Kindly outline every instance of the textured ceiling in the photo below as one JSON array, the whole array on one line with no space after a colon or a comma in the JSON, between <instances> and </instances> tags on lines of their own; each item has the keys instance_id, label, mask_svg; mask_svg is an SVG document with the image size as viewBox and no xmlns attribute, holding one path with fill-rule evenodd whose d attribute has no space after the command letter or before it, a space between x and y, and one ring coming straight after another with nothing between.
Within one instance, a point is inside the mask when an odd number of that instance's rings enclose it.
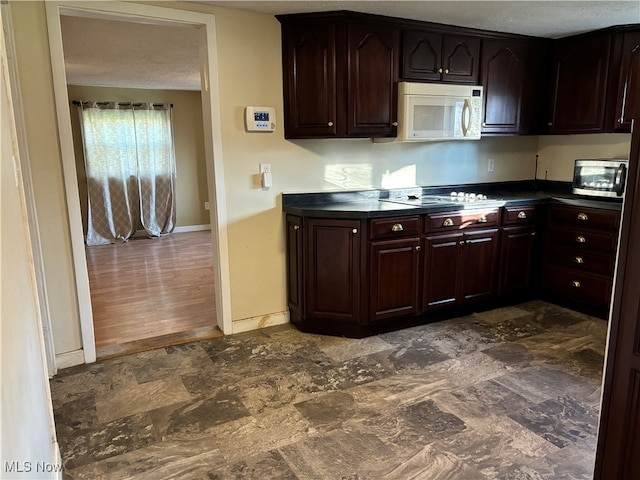
<instances>
[{"instance_id":1,"label":"textured ceiling","mask_svg":"<svg viewBox=\"0 0 640 480\"><path fill-rule=\"evenodd\" d=\"M348 1L224 1L193 2L254 11L272 15L279 14L337 10L350 10L488 30L552 38L556 38L615 25L640 23L640 0L630 1ZM63 16L62 21L63 40L68 83L77 85L126 86L137 88L200 90L197 30L190 28L128 23L110 20Z\"/></svg>"}]
</instances>

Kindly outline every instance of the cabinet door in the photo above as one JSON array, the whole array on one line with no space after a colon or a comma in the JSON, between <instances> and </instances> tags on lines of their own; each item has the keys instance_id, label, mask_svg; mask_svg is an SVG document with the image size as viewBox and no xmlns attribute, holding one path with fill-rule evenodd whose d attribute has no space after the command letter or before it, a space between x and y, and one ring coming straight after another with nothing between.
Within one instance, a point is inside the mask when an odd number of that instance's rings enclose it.
<instances>
[{"instance_id":1,"label":"cabinet door","mask_svg":"<svg viewBox=\"0 0 640 480\"><path fill-rule=\"evenodd\" d=\"M470 37L461 35L447 34L443 36L442 47L442 66L443 70L442 81L450 83L477 84L479 79L480 55L480 39L476 37Z\"/></svg>"},{"instance_id":2,"label":"cabinet door","mask_svg":"<svg viewBox=\"0 0 640 480\"><path fill-rule=\"evenodd\" d=\"M498 229L492 229L464 233L463 263L461 279L462 301L472 301L485 299L494 296L496 291L496 270L498 247Z\"/></svg>"},{"instance_id":3,"label":"cabinet door","mask_svg":"<svg viewBox=\"0 0 640 480\"><path fill-rule=\"evenodd\" d=\"M628 32L623 35L623 43L621 67L616 99L616 111L614 131L631 132L631 121L633 108L640 100L640 32Z\"/></svg>"},{"instance_id":4,"label":"cabinet door","mask_svg":"<svg viewBox=\"0 0 640 480\"><path fill-rule=\"evenodd\" d=\"M425 237L424 262L423 301L424 311L433 310L456 304L458 300L457 296L463 245L463 233L453 233L432 235Z\"/></svg>"},{"instance_id":5,"label":"cabinet door","mask_svg":"<svg viewBox=\"0 0 640 480\"><path fill-rule=\"evenodd\" d=\"M397 85L399 66L399 29L377 25L357 24L348 24L348 72L347 109L348 120L347 127L347 135L367 137L396 136L397 128Z\"/></svg>"},{"instance_id":6,"label":"cabinet door","mask_svg":"<svg viewBox=\"0 0 640 480\"><path fill-rule=\"evenodd\" d=\"M523 227L505 227L502 232L501 245L501 265L500 286L499 290L501 295L511 295L527 293L532 288L533 268L535 245L535 227L531 226Z\"/></svg>"},{"instance_id":7,"label":"cabinet door","mask_svg":"<svg viewBox=\"0 0 640 480\"><path fill-rule=\"evenodd\" d=\"M285 132L285 138L328 137L337 135L338 121L336 117L337 100L336 81L336 36L335 25L326 23L282 26L283 42L283 61Z\"/></svg>"},{"instance_id":8,"label":"cabinet door","mask_svg":"<svg viewBox=\"0 0 640 480\"><path fill-rule=\"evenodd\" d=\"M551 117L549 124L551 133L575 133L602 132L604 125L604 118L608 67L611 35L600 35L559 40L556 44L554 60L554 88L552 98Z\"/></svg>"},{"instance_id":9,"label":"cabinet door","mask_svg":"<svg viewBox=\"0 0 640 480\"><path fill-rule=\"evenodd\" d=\"M419 284L420 238L407 238L403 239L372 242L370 254L370 294L369 298L370 308L370 321L376 321L391 317L397 317L415 314L419 313Z\"/></svg>"},{"instance_id":10,"label":"cabinet door","mask_svg":"<svg viewBox=\"0 0 640 480\"><path fill-rule=\"evenodd\" d=\"M363 251L361 225L360 221L352 220L308 219L304 226L305 231L306 259L305 263L306 297L307 301L305 307L306 317L320 320L324 319L333 321L357 323L360 319L361 282L362 262L361 255Z\"/></svg>"},{"instance_id":11,"label":"cabinet door","mask_svg":"<svg viewBox=\"0 0 640 480\"><path fill-rule=\"evenodd\" d=\"M413 31L409 30L403 32L402 78L407 80L438 81L442 78L440 70L442 65L441 60L442 38L442 34L426 31Z\"/></svg>"},{"instance_id":12,"label":"cabinet door","mask_svg":"<svg viewBox=\"0 0 640 480\"><path fill-rule=\"evenodd\" d=\"M287 237L286 241L287 249L287 295L288 305L292 316L296 320L300 320L303 310L303 257L302 222L300 217L291 215L287 215L286 219L287 229Z\"/></svg>"},{"instance_id":13,"label":"cabinet door","mask_svg":"<svg viewBox=\"0 0 640 480\"><path fill-rule=\"evenodd\" d=\"M482 133L518 133L520 129L520 119L525 67L524 51L519 44L515 44L502 40L485 40L483 44L482 63L482 84L484 88L484 104Z\"/></svg>"}]
</instances>

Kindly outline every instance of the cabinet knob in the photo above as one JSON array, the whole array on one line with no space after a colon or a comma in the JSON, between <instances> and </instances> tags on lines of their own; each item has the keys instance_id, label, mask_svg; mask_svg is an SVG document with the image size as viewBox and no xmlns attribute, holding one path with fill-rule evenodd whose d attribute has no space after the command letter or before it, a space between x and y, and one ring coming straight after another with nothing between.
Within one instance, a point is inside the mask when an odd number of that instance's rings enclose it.
<instances>
[{"instance_id":1,"label":"cabinet knob","mask_svg":"<svg viewBox=\"0 0 640 480\"><path fill-rule=\"evenodd\" d=\"M392 126L397 127L398 126L398 122L392 122Z\"/></svg>"},{"instance_id":2,"label":"cabinet knob","mask_svg":"<svg viewBox=\"0 0 640 480\"><path fill-rule=\"evenodd\" d=\"M486 126L486 122L482 122L482 126Z\"/></svg>"},{"instance_id":3,"label":"cabinet knob","mask_svg":"<svg viewBox=\"0 0 640 480\"><path fill-rule=\"evenodd\" d=\"M460 245L464 245L465 243L465 241L460 241L459 243Z\"/></svg>"},{"instance_id":4,"label":"cabinet knob","mask_svg":"<svg viewBox=\"0 0 640 480\"><path fill-rule=\"evenodd\" d=\"M522 220L523 219L527 219L527 215L526 212L522 211L518 213L517 218Z\"/></svg>"},{"instance_id":5,"label":"cabinet knob","mask_svg":"<svg viewBox=\"0 0 640 480\"><path fill-rule=\"evenodd\" d=\"M577 216L577 219L581 221L587 221L588 219L588 218L587 214L583 213L579 213Z\"/></svg>"},{"instance_id":6,"label":"cabinet knob","mask_svg":"<svg viewBox=\"0 0 640 480\"><path fill-rule=\"evenodd\" d=\"M452 219L450 218L448 218L444 220L442 224L443 227L450 227L454 225L454 223Z\"/></svg>"},{"instance_id":7,"label":"cabinet knob","mask_svg":"<svg viewBox=\"0 0 640 480\"><path fill-rule=\"evenodd\" d=\"M449 73L449 69L445 69L444 73L447 74Z\"/></svg>"},{"instance_id":8,"label":"cabinet knob","mask_svg":"<svg viewBox=\"0 0 640 480\"><path fill-rule=\"evenodd\" d=\"M401 232L405 229L403 229L403 225L399 223L397 223L393 225L391 230L393 231L391 232Z\"/></svg>"},{"instance_id":9,"label":"cabinet knob","mask_svg":"<svg viewBox=\"0 0 640 480\"><path fill-rule=\"evenodd\" d=\"M439 68L438 71L438 73L442 74L443 73L443 69L441 68Z\"/></svg>"},{"instance_id":10,"label":"cabinet knob","mask_svg":"<svg viewBox=\"0 0 640 480\"><path fill-rule=\"evenodd\" d=\"M548 122L547 125L549 126L553 126L553 123L552 122Z\"/></svg>"},{"instance_id":11,"label":"cabinet knob","mask_svg":"<svg viewBox=\"0 0 640 480\"><path fill-rule=\"evenodd\" d=\"M359 229L356 228L352 229L352 233L355 234L359 233L358 232L358 230Z\"/></svg>"},{"instance_id":12,"label":"cabinet knob","mask_svg":"<svg viewBox=\"0 0 640 480\"><path fill-rule=\"evenodd\" d=\"M586 238L584 236L578 235L575 239L577 243L584 243L586 242Z\"/></svg>"},{"instance_id":13,"label":"cabinet knob","mask_svg":"<svg viewBox=\"0 0 640 480\"><path fill-rule=\"evenodd\" d=\"M583 258L579 256L575 256L574 258L574 262L578 264L583 264L584 262Z\"/></svg>"},{"instance_id":14,"label":"cabinet knob","mask_svg":"<svg viewBox=\"0 0 640 480\"><path fill-rule=\"evenodd\" d=\"M294 224L293 229L297 231L297 229L298 231L300 227L299 225L295 225Z\"/></svg>"},{"instance_id":15,"label":"cabinet knob","mask_svg":"<svg viewBox=\"0 0 640 480\"><path fill-rule=\"evenodd\" d=\"M580 282L576 280L574 280L573 282L572 280L571 286L575 288L580 288L581 286Z\"/></svg>"},{"instance_id":16,"label":"cabinet knob","mask_svg":"<svg viewBox=\"0 0 640 480\"><path fill-rule=\"evenodd\" d=\"M416 246L415 249L416 251L420 251L421 250L421 246Z\"/></svg>"},{"instance_id":17,"label":"cabinet knob","mask_svg":"<svg viewBox=\"0 0 640 480\"><path fill-rule=\"evenodd\" d=\"M531 232L531 236L535 236L536 234L536 232Z\"/></svg>"},{"instance_id":18,"label":"cabinet knob","mask_svg":"<svg viewBox=\"0 0 640 480\"><path fill-rule=\"evenodd\" d=\"M488 220L487 219L486 215L482 215L477 219L477 223L487 223Z\"/></svg>"},{"instance_id":19,"label":"cabinet knob","mask_svg":"<svg viewBox=\"0 0 640 480\"><path fill-rule=\"evenodd\" d=\"M624 122L624 119L621 117L617 119L617 122L621 124Z\"/></svg>"},{"instance_id":20,"label":"cabinet knob","mask_svg":"<svg viewBox=\"0 0 640 480\"><path fill-rule=\"evenodd\" d=\"M329 123L328 121L328 126L331 127L335 124L334 123L330 121Z\"/></svg>"}]
</instances>

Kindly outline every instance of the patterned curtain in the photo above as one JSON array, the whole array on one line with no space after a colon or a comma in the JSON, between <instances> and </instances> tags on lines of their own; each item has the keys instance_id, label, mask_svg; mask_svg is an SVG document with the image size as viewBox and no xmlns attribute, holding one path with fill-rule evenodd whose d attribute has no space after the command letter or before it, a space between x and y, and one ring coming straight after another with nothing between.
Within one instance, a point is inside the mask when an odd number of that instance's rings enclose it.
<instances>
[{"instance_id":1,"label":"patterned curtain","mask_svg":"<svg viewBox=\"0 0 640 480\"><path fill-rule=\"evenodd\" d=\"M81 121L88 192L88 218L87 245L98 245L127 241L139 227L143 227L149 237L155 237L172 232L175 226L175 178L176 174L170 105L93 102L75 102L78 106Z\"/></svg>"}]
</instances>

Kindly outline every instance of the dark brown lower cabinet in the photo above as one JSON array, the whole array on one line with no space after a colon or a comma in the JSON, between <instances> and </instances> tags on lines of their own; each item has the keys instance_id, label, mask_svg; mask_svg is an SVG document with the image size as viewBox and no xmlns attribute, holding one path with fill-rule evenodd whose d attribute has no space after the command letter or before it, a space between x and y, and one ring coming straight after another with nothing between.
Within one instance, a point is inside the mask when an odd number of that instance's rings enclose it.
<instances>
[{"instance_id":1,"label":"dark brown lower cabinet","mask_svg":"<svg viewBox=\"0 0 640 480\"><path fill-rule=\"evenodd\" d=\"M531 289L536 206L520 207L512 211L507 207L478 209L367 219L314 218L287 214L286 220L288 300L291 322L304 331L349 336L366 336L381 330L428 320L432 311L434 318L460 310L451 308L493 304L499 293ZM503 220L506 226L501 230Z\"/></svg>"},{"instance_id":2,"label":"dark brown lower cabinet","mask_svg":"<svg viewBox=\"0 0 640 480\"><path fill-rule=\"evenodd\" d=\"M418 314L420 307L419 295L420 253L420 237L411 238L371 242L370 248L369 303L370 312L369 317L370 321L375 322L391 318Z\"/></svg>"},{"instance_id":3,"label":"dark brown lower cabinet","mask_svg":"<svg viewBox=\"0 0 640 480\"><path fill-rule=\"evenodd\" d=\"M315 219L311 218L304 221L304 262L305 301L304 314L305 318L324 321L356 324L360 322L361 310L361 297L364 243L361 222L356 220Z\"/></svg>"},{"instance_id":4,"label":"dark brown lower cabinet","mask_svg":"<svg viewBox=\"0 0 640 480\"><path fill-rule=\"evenodd\" d=\"M526 294L531 291L534 275L534 259L536 240L536 230L535 226L514 226L503 228L501 236L501 266L499 291L500 295L510 295L514 296Z\"/></svg>"},{"instance_id":5,"label":"dark brown lower cabinet","mask_svg":"<svg viewBox=\"0 0 640 480\"><path fill-rule=\"evenodd\" d=\"M498 238L499 229L471 230L462 232L428 235L425 241L424 306L426 311L471 301L485 300L494 296L496 292L496 270L498 247Z\"/></svg>"},{"instance_id":6,"label":"dark brown lower cabinet","mask_svg":"<svg viewBox=\"0 0 640 480\"><path fill-rule=\"evenodd\" d=\"M620 212L616 210L596 209L562 205L551 205L549 209L542 283L543 293L550 299L580 311L604 318L608 316L613 284L613 272L617 249Z\"/></svg>"},{"instance_id":7,"label":"dark brown lower cabinet","mask_svg":"<svg viewBox=\"0 0 640 480\"><path fill-rule=\"evenodd\" d=\"M459 232L427 235L425 239L425 250L423 294L424 311L434 310L456 304L458 300L458 279L462 261L462 251L463 233Z\"/></svg>"}]
</instances>

